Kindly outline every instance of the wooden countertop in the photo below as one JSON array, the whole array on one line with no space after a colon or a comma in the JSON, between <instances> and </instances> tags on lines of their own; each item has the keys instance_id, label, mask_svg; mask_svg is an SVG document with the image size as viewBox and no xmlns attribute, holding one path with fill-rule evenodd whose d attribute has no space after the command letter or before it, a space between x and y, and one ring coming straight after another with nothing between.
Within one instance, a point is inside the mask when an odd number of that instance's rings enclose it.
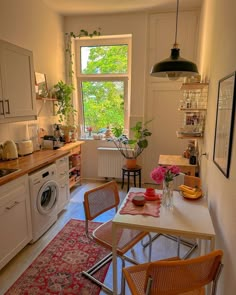
<instances>
[{"instance_id":1,"label":"wooden countertop","mask_svg":"<svg viewBox=\"0 0 236 295\"><path fill-rule=\"evenodd\" d=\"M54 150L45 150L37 151L32 154L23 157L19 157L18 159L7 161L0 161L0 169L8 168L13 169L20 169L20 170L3 177L0 178L0 185L2 185L21 176L25 174L28 174L50 164L54 162L58 159L66 155L69 155L71 149L84 143L83 141L79 141L75 142L66 144L62 147L60 149Z\"/></svg>"},{"instance_id":2,"label":"wooden countertop","mask_svg":"<svg viewBox=\"0 0 236 295\"><path fill-rule=\"evenodd\" d=\"M196 167L198 165L193 165L189 163L189 159L182 157L184 156L178 155L160 155L159 158L158 164L161 165L169 165L186 166L190 166L190 167L194 166Z\"/></svg>"},{"instance_id":3,"label":"wooden countertop","mask_svg":"<svg viewBox=\"0 0 236 295\"><path fill-rule=\"evenodd\" d=\"M178 155L160 155L159 158L158 164L162 166L168 166L175 165L179 167L181 172L186 174L189 175L195 176L196 175L196 171L198 167L198 165L193 165L189 163L189 159L182 157L184 156Z\"/></svg>"}]
</instances>

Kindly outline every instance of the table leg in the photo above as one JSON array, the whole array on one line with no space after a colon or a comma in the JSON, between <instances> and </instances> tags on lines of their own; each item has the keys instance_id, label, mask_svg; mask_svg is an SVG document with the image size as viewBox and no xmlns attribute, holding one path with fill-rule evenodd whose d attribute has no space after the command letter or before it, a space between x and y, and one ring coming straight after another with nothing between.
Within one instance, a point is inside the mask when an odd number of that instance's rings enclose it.
<instances>
[{"instance_id":1,"label":"table leg","mask_svg":"<svg viewBox=\"0 0 236 295\"><path fill-rule=\"evenodd\" d=\"M121 187L123 190L124 182L124 175L125 173L123 169L122 171L122 183Z\"/></svg>"},{"instance_id":2,"label":"table leg","mask_svg":"<svg viewBox=\"0 0 236 295\"><path fill-rule=\"evenodd\" d=\"M113 294L116 295L118 294L117 273L117 254L116 250L117 246L116 235L116 226L113 222L112 225L112 247L113 257L112 261L113 275Z\"/></svg>"},{"instance_id":3,"label":"table leg","mask_svg":"<svg viewBox=\"0 0 236 295\"><path fill-rule=\"evenodd\" d=\"M130 179L130 172L128 170L128 178L127 189L127 193L129 191Z\"/></svg>"},{"instance_id":4,"label":"table leg","mask_svg":"<svg viewBox=\"0 0 236 295\"><path fill-rule=\"evenodd\" d=\"M134 185L136 188L136 172L134 170L133 174L134 180Z\"/></svg>"}]
</instances>

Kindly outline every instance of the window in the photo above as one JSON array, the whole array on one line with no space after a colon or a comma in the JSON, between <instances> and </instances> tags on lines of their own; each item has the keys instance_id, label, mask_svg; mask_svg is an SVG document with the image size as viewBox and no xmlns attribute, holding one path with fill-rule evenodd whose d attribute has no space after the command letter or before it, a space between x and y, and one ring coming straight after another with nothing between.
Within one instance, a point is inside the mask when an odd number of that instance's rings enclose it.
<instances>
[{"instance_id":1,"label":"window","mask_svg":"<svg viewBox=\"0 0 236 295\"><path fill-rule=\"evenodd\" d=\"M103 37L88 39L80 39L76 40L76 72L80 102L80 114L82 129L82 135L91 130L95 133L104 131L107 127L120 126L127 129L128 109L128 90L130 81L129 77L130 73L130 46L131 36L119 37L115 37Z\"/></svg>"}]
</instances>

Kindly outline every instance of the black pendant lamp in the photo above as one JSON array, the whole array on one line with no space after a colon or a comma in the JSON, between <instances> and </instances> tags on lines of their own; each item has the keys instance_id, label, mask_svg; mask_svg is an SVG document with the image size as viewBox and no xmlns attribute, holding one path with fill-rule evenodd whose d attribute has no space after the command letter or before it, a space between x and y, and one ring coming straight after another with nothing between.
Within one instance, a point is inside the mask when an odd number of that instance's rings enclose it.
<instances>
[{"instance_id":1,"label":"black pendant lamp","mask_svg":"<svg viewBox=\"0 0 236 295\"><path fill-rule=\"evenodd\" d=\"M181 77L190 77L194 76L199 75L198 70L196 64L181 57L179 51L180 53L180 49L178 48L177 39L178 17L179 4L179 0L177 0L176 22L175 42L174 43L172 50L171 48L171 53L170 57L158 63L153 66L151 72L151 76L160 77L167 77L171 80L176 80Z\"/></svg>"}]
</instances>

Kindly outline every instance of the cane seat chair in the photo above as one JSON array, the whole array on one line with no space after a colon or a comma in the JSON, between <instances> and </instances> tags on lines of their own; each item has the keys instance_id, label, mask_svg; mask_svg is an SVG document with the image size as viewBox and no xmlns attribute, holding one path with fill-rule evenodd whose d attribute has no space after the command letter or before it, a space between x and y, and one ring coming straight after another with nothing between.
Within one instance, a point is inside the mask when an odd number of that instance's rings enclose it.
<instances>
[{"instance_id":1,"label":"cane seat chair","mask_svg":"<svg viewBox=\"0 0 236 295\"><path fill-rule=\"evenodd\" d=\"M117 211L120 200L119 195L117 184L115 181L111 181L85 192L84 197L85 224L86 228L86 235L91 239L97 243L112 251L112 220L107 221L102 223L89 235L89 222L93 220L100 215L109 210L113 208ZM120 229L117 233L117 255L121 258L122 264L122 268L126 267L125 266L125 260L137 265L137 261L125 255L131 249L140 241L147 235L151 235L148 233L136 230L124 229ZM103 266L107 263L111 261L112 257L112 252L105 257L88 270L81 273L101 287L108 293L113 293L111 289L103 283L96 279L93 275ZM148 260L151 261L151 243L150 243ZM121 284L122 283L121 289L125 288L124 287L124 279L122 274Z\"/></svg>"},{"instance_id":2,"label":"cane seat chair","mask_svg":"<svg viewBox=\"0 0 236 295\"><path fill-rule=\"evenodd\" d=\"M206 286L211 283L210 287L212 295L216 294L217 282L219 278L223 265L221 261L224 253L220 250L216 250L208 254L195 258L184 260L177 259L171 260L171 259L142 264L129 267L123 269L124 275L132 295L177 295L204 295Z\"/></svg>"},{"instance_id":3,"label":"cane seat chair","mask_svg":"<svg viewBox=\"0 0 236 295\"><path fill-rule=\"evenodd\" d=\"M177 255L179 258L180 254L180 246L181 244L189 248L189 249L184 255L182 258L185 259L189 257L192 253L198 246L197 242L196 241L192 241L179 237L171 235L159 233L152 237L152 242L158 238L158 237L163 236L167 238L177 242ZM201 188L201 179L198 177L193 176L185 175L181 172L174 180L174 189L179 191L178 187L180 184L184 184L195 188ZM143 244L144 247L148 246L149 242Z\"/></svg>"}]
</instances>

